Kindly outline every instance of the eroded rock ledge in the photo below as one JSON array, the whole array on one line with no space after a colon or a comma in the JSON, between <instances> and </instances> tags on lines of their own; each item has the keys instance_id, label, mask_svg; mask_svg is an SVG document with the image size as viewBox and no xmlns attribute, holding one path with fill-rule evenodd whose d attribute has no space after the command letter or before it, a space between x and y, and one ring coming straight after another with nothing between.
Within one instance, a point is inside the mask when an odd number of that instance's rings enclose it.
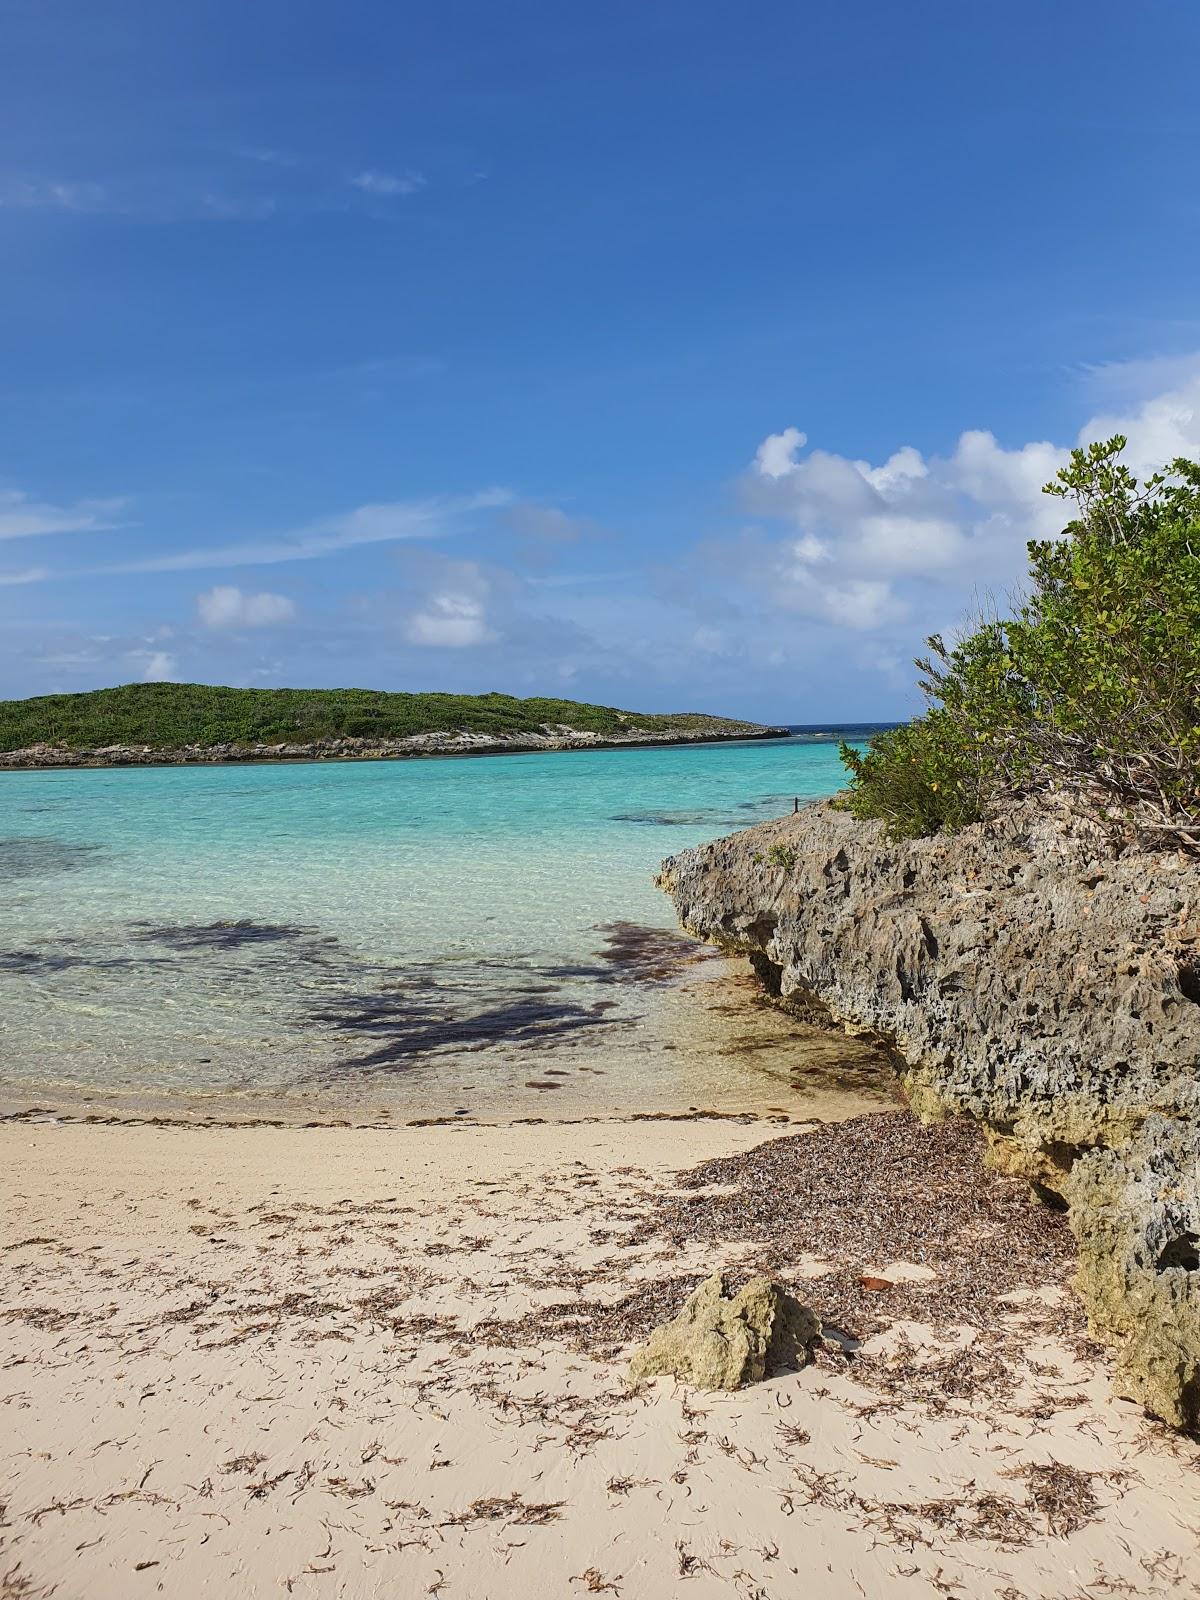
<instances>
[{"instance_id":1,"label":"eroded rock ledge","mask_svg":"<svg viewBox=\"0 0 1200 1600\"><path fill-rule=\"evenodd\" d=\"M1034 801L954 836L898 843L825 803L670 857L659 875L683 926L707 941L748 955L768 987L792 1004L822 1007L838 1024L879 1034L893 1044L910 1102L922 1118L967 1113L985 1126L993 1164L1027 1177L1046 1202L1067 1206L1081 1254L1077 1284L1096 1335L1116 1348L1118 1390L1178 1427L1200 1427L1200 862L1178 854L1114 853L1101 834Z\"/></svg>"}]
</instances>

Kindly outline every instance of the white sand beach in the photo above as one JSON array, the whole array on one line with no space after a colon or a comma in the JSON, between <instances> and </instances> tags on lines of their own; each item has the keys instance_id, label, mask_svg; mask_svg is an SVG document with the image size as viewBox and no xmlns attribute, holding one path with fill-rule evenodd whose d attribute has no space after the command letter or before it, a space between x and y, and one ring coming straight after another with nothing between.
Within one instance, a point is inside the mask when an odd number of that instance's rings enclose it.
<instances>
[{"instance_id":1,"label":"white sand beach","mask_svg":"<svg viewBox=\"0 0 1200 1600\"><path fill-rule=\"evenodd\" d=\"M873 1203L877 1255L843 1262L798 1248L795 1202L781 1236L797 1292L871 1275L891 1287L863 1293L882 1325L860 1348L832 1323L814 1363L732 1394L700 1394L661 1379L632 1392L624 1377L632 1336L680 1303L680 1280L721 1266L745 1274L760 1254L746 1230L719 1246L710 1235L730 1184L675 1191L675 1173L776 1140L778 1155L803 1161L806 1133L769 1121L700 1119L374 1129L139 1126L12 1120L0 1129L5 1195L0 1374L0 1592L6 1599L121 1600L139 1596L578 1596L972 1596L1009 1600L1200 1593L1199 1449L1109 1395L1106 1358L1083 1339L1059 1272L999 1230L975 1192L956 1210L948 1171L934 1176L927 1261L907 1219ZM900 1119L871 1117L817 1130L830 1156L865 1132ZM705 1214L690 1245L671 1235L673 1204ZM956 1326L944 1318L974 1260ZM989 1299L989 1273L1017 1286ZM908 1260L888 1253L902 1235Z\"/></svg>"}]
</instances>

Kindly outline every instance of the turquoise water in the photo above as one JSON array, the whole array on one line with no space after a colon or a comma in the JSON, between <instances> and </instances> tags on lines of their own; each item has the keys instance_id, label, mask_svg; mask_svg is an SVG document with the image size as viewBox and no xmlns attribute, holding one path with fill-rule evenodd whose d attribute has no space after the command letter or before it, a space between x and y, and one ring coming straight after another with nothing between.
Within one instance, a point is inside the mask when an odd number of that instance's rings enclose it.
<instances>
[{"instance_id":1,"label":"turquoise water","mask_svg":"<svg viewBox=\"0 0 1200 1600\"><path fill-rule=\"evenodd\" d=\"M651 879L663 856L836 789L842 772L832 743L783 742L401 762L16 773L0 775L0 1074L10 1093L42 1087L90 1093L279 1096L322 1105L364 1097L382 1108L470 1113L502 1101L597 1107L732 1103L762 1091L731 1058L738 1011L720 985L729 964L704 960L672 934L672 910Z\"/></svg>"}]
</instances>

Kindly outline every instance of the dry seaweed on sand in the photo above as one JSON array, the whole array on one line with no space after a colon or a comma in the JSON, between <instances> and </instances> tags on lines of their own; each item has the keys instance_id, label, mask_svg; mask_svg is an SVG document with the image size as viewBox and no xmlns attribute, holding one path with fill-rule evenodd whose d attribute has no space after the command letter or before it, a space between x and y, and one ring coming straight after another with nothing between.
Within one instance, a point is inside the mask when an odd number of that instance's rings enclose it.
<instances>
[{"instance_id":1,"label":"dry seaweed on sand","mask_svg":"<svg viewBox=\"0 0 1200 1600\"><path fill-rule=\"evenodd\" d=\"M506 1496L480 1498L464 1509L453 1514L440 1525L444 1527L465 1527L474 1523L502 1521L511 1526L543 1526L560 1519L565 1501L537 1503L525 1501L521 1494L515 1493Z\"/></svg>"},{"instance_id":2,"label":"dry seaweed on sand","mask_svg":"<svg viewBox=\"0 0 1200 1600\"><path fill-rule=\"evenodd\" d=\"M1101 1517L1103 1507L1093 1485L1099 1480L1119 1487L1129 1476L1122 1472L1087 1472L1053 1460L1044 1464L1026 1464L1010 1469L1004 1476L1025 1483L1024 1498L967 1483L954 1493L921 1501L880 1500L863 1494L845 1472L823 1472L805 1462L792 1468L805 1503L856 1518L888 1542L911 1549L964 1541L985 1541L1007 1550L1028 1548L1048 1535L1062 1539Z\"/></svg>"},{"instance_id":3,"label":"dry seaweed on sand","mask_svg":"<svg viewBox=\"0 0 1200 1600\"><path fill-rule=\"evenodd\" d=\"M621 1591L619 1585L621 1575L619 1573L616 1579L609 1579L595 1567L590 1567L583 1573L571 1578L571 1584L582 1584L584 1592L592 1594L611 1593L619 1596Z\"/></svg>"},{"instance_id":4,"label":"dry seaweed on sand","mask_svg":"<svg viewBox=\"0 0 1200 1600\"><path fill-rule=\"evenodd\" d=\"M1065 1286L1075 1265L1074 1243L1063 1217L1031 1201L1027 1184L983 1167L983 1139L975 1125L961 1119L925 1126L902 1112L876 1113L766 1142L744 1153L709 1161L678 1178L678 1191L657 1199L631 1242L663 1235L677 1248L698 1241L750 1243L745 1268L788 1278L798 1259L815 1256L832 1264L832 1272L803 1282L803 1296L827 1320L859 1339L900 1318L988 1327L1012 1313L1000 1297L1020 1288ZM863 1287L863 1269L896 1259L928 1266L935 1276L927 1281L893 1283L884 1294Z\"/></svg>"},{"instance_id":5,"label":"dry seaweed on sand","mask_svg":"<svg viewBox=\"0 0 1200 1600\"><path fill-rule=\"evenodd\" d=\"M1007 1476L1023 1481L1026 1488L1026 1505L1044 1521L1047 1531L1055 1537L1066 1537L1095 1518L1100 1510L1100 1503L1093 1487L1095 1480L1102 1475L1108 1483L1119 1484L1127 1479L1128 1473L1115 1471L1104 1474L1086 1472L1052 1459L1045 1463L1032 1463L1010 1470Z\"/></svg>"},{"instance_id":6,"label":"dry seaweed on sand","mask_svg":"<svg viewBox=\"0 0 1200 1600\"><path fill-rule=\"evenodd\" d=\"M564 1343L571 1349L600 1358L614 1358L631 1344L643 1339L654 1326L676 1314L680 1305L702 1280L702 1275L694 1273L648 1280L609 1304L584 1297L564 1304L541 1307L517 1319L486 1319L473 1326L472 1337L476 1342L511 1347L534 1345L548 1339Z\"/></svg>"},{"instance_id":7,"label":"dry seaweed on sand","mask_svg":"<svg viewBox=\"0 0 1200 1600\"><path fill-rule=\"evenodd\" d=\"M18 1563L0 1573L0 1600L49 1600L56 1586L45 1586L36 1582L31 1576L21 1570L21 1564Z\"/></svg>"},{"instance_id":8,"label":"dry seaweed on sand","mask_svg":"<svg viewBox=\"0 0 1200 1600\"><path fill-rule=\"evenodd\" d=\"M828 1337L820 1361L839 1370L849 1360L875 1393L862 1412L920 1403L934 1412L1016 1388L1032 1371L1024 1348L1031 1336L1053 1335L1085 1350L1084 1317L1067 1289L1076 1254L1064 1218L1032 1201L1026 1184L983 1167L981 1134L965 1120L922 1127L905 1113L878 1113L779 1138L678 1175L675 1188L652 1195L623 1239L626 1251L667 1243L670 1254L707 1247L709 1258L736 1262L726 1275L734 1289L756 1272L779 1278L820 1315ZM641 1281L613 1301L580 1296L509 1319L485 1319L472 1330L476 1342L513 1346L555 1342L599 1358L616 1357L674 1315L705 1274L692 1271ZM917 1347L901 1337L887 1352L854 1355L860 1341L900 1320L944 1331L970 1329L971 1337ZM900 1260L928 1268L927 1276L874 1280L867 1269ZM820 1275L797 1275L797 1263L815 1258L829 1265ZM1038 1292L1019 1306L1004 1298L1021 1290ZM882 1291L865 1287L863 1277L884 1283ZM1052 1404L1052 1389L1044 1389L1039 1402Z\"/></svg>"},{"instance_id":9,"label":"dry seaweed on sand","mask_svg":"<svg viewBox=\"0 0 1200 1600\"><path fill-rule=\"evenodd\" d=\"M635 1488L647 1488L655 1486L659 1480L622 1475L613 1477L608 1480L605 1486L607 1493L616 1496L626 1496Z\"/></svg>"},{"instance_id":10,"label":"dry seaweed on sand","mask_svg":"<svg viewBox=\"0 0 1200 1600\"><path fill-rule=\"evenodd\" d=\"M1012 1390L1020 1379L1013 1362L1023 1357L1024 1337L1015 1329L976 1330L973 1339L966 1345L947 1347L935 1345L919 1348L902 1335L887 1354L853 1355L854 1375L881 1399L864 1402L856 1408L863 1416L904 1405L919 1404L931 1415L941 1414L960 1401L968 1402L980 1395L994 1396ZM834 1363L843 1365L844 1357L837 1356Z\"/></svg>"}]
</instances>

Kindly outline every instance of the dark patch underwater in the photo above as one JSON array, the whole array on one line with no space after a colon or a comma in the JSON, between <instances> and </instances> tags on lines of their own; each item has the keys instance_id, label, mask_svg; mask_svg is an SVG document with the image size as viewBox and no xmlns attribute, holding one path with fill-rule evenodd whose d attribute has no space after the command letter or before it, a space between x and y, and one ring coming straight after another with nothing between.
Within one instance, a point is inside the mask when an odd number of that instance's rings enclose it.
<instances>
[{"instance_id":1,"label":"dark patch underwater","mask_svg":"<svg viewBox=\"0 0 1200 1600\"><path fill-rule=\"evenodd\" d=\"M81 870L92 865L105 854L102 846L41 836L0 837L0 884L6 879L43 877Z\"/></svg>"},{"instance_id":2,"label":"dark patch underwater","mask_svg":"<svg viewBox=\"0 0 1200 1600\"><path fill-rule=\"evenodd\" d=\"M248 919L193 925L164 925L134 924L130 937L138 941L159 943L180 952L203 951L228 952L250 947L294 942L313 942L326 949L337 945L335 936L321 936L315 928L289 924L258 923Z\"/></svg>"}]
</instances>

